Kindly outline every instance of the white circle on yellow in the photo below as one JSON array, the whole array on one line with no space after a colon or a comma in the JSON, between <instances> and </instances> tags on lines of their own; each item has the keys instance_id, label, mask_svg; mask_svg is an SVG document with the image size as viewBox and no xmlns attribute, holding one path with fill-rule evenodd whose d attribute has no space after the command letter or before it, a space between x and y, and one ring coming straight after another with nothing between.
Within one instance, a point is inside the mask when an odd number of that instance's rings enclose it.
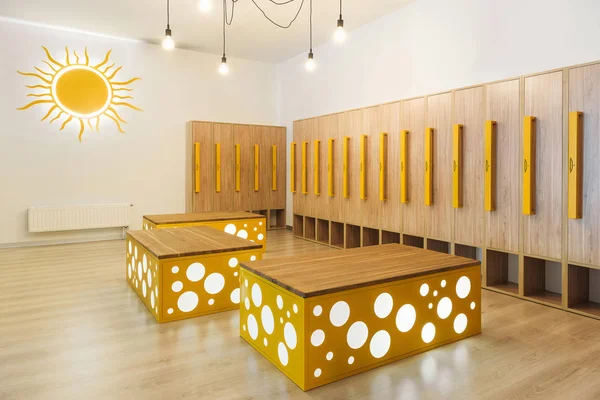
<instances>
[{"instance_id":1,"label":"white circle on yellow","mask_svg":"<svg viewBox=\"0 0 600 400\"><path fill-rule=\"evenodd\" d=\"M435 337L436 331L434 324L430 322L428 322L423 326L421 334L422 339L425 343L429 343L432 342Z\"/></svg>"},{"instance_id":2,"label":"white circle on yellow","mask_svg":"<svg viewBox=\"0 0 600 400\"><path fill-rule=\"evenodd\" d=\"M392 296L388 293L381 293L376 299L374 305L374 311L377 317L381 318L381 319L385 318L389 316L393 308L393 300Z\"/></svg>"},{"instance_id":3,"label":"white circle on yellow","mask_svg":"<svg viewBox=\"0 0 600 400\"><path fill-rule=\"evenodd\" d=\"M352 365L353 364L355 359L353 358L355 357L351 356L348 358L348 364Z\"/></svg>"},{"instance_id":4,"label":"white circle on yellow","mask_svg":"<svg viewBox=\"0 0 600 400\"><path fill-rule=\"evenodd\" d=\"M461 313L455 317L453 325L454 329L457 334L462 334L465 330L466 329L468 320L465 314Z\"/></svg>"},{"instance_id":5,"label":"white circle on yellow","mask_svg":"<svg viewBox=\"0 0 600 400\"><path fill-rule=\"evenodd\" d=\"M189 312L193 310L197 307L199 299L197 293L190 291L182 293L179 298L177 303L179 309L183 312Z\"/></svg>"},{"instance_id":6,"label":"white circle on yellow","mask_svg":"<svg viewBox=\"0 0 600 400\"><path fill-rule=\"evenodd\" d=\"M265 305L262 309L261 314L261 319L262 325L265 331L269 335L273 333L274 329L274 317L272 312L269 306Z\"/></svg>"},{"instance_id":7,"label":"white circle on yellow","mask_svg":"<svg viewBox=\"0 0 600 400\"><path fill-rule=\"evenodd\" d=\"M204 265L198 262L196 262L189 265L186 271L186 275L188 279L192 282L198 282L204 277L206 270Z\"/></svg>"},{"instance_id":8,"label":"white circle on yellow","mask_svg":"<svg viewBox=\"0 0 600 400\"><path fill-rule=\"evenodd\" d=\"M294 313L298 313L298 306L295 304L293 304L293 309Z\"/></svg>"},{"instance_id":9,"label":"white circle on yellow","mask_svg":"<svg viewBox=\"0 0 600 400\"><path fill-rule=\"evenodd\" d=\"M476 306L475 302L471 302L470 307L473 311L474 310Z\"/></svg>"},{"instance_id":10,"label":"white circle on yellow","mask_svg":"<svg viewBox=\"0 0 600 400\"><path fill-rule=\"evenodd\" d=\"M317 378L321 376L322 370L319 368L317 368L314 372L314 376Z\"/></svg>"},{"instance_id":11,"label":"white circle on yellow","mask_svg":"<svg viewBox=\"0 0 600 400\"><path fill-rule=\"evenodd\" d=\"M237 266L238 264L238 259L234 257L233 257L229 259L228 263L229 267L233 268Z\"/></svg>"},{"instance_id":12,"label":"white circle on yellow","mask_svg":"<svg viewBox=\"0 0 600 400\"><path fill-rule=\"evenodd\" d=\"M231 302L235 304L239 304L240 302L240 289L238 288L236 288L231 292L230 297Z\"/></svg>"},{"instance_id":13,"label":"white circle on yellow","mask_svg":"<svg viewBox=\"0 0 600 400\"><path fill-rule=\"evenodd\" d=\"M416 319L416 311L414 307L410 304L406 304L401 307L397 313L396 318L396 326L399 331L405 333L411 330L415 323Z\"/></svg>"},{"instance_id":14,"label":"white circle on yellow","mask_svg":"<svg viewBox=\"0 0 600 400\"><path fill-rule=\"evenodd\" d=\"M249 314L247 318L247 322L248 330L250 336L254 341L258 336L258 325L256 319L253 314Z\"/></svg>"},{"instance_id":15,"label":"white circle on yellow","mask_svg":"<svg viewBox=\"0 0 600 400\"><path fill-rule=\"evenodd\" d=\"M283 307L283 300L281 296L282 295L277 295L276 300L277 306L279 310L280 308L280 311Z\"/></svg>"},{"instance_id":16,"label":"white circle on yellow","mask_svg":"<svg viewBox=\"0 0 600 400\"><path fill-rule=\"evenodd\" d=\"M257 307L260 307L262 303L262 292L260 286L256 283L252 284L251 295L253 304Z\"/></svg>"},{"instance_id":17,"label":"white circle on yellow","mask_svg":"<svg viewBox=\"0 0 600 400\"><path fill-rule=\"evenodd\" d=\"M334 354L332 354L334 353L330 351L330 353L329 351L326 355L326 359L329 361L332 360Z\"/></svg>"},{"instance_id":18,"label":"white circle on yellow","mask_svg":"<svg viewBox=\"0 0 600 400\"><path fill-rule=\"evenodd\" d=\"M179 272L179 268L178 266L174 266L173 268L172 266L171 272L175 274Z\"/></svg>"},{"instance_id":19,"label":"white circle on yellow","mask_svg":"<svg viewBox=\"0 0 600 400\"><path fill-rule=\"evenodd\" d=\"M250 258L251 261L256 261L256 256L254 255L253 254Z\"/></svg>"},{"instance_id":20,"label":"white circle on yellow","mask_svg":"<svg viewBox=\"0 0 600 400\"><path fill-rule=\"evenodd\" d=\"M239 238L247 239L248 237L248 232L245 230L243 229L239 231L236 236L241 237Z\"/></svg>"},{"instance_id":21,"label":"white circle on yellow","mask_svg":"<svg viewBox=\"0 0 600 400\"><path fill-rule=\"evenodd\" d=\"M297 334L295 329L293 325L289 322L287 322L284 326L284 338L287 346L292 350L296 348L297 342Z\"/></svg>"},{"instance_id":22,"label":"white circle on yellow","mask_svg":"<svg viewBox=\"0 0 600 400\"><path fill-rule=\"evenodd\" d=\"M319 329L317 329L312 333L310 341L313 346L318 347L323 344L323 343L325 339L325 334L323 330Z\"/></svg>"},{"instance_id":23,"label":"white circle on yellow","mask_svg":"<svg viewBox=\"0 0 600 400\"><path fill-rule=\"evenodd\" d=\"M429 285L425 283L420 286L420 293L422 297L426 296L429 292Z\"/></svg>"},{"instance_id":24,"label":"white circle on yellow","mask_svg":"<svg viewBox=\"0 0 600 400\"><path fill-rule=\"evenodd\" d=\"M442 319L446 319L451 314L452 310L452 302L450 298L446 297L443 297L439 302L437 306L437 315Z\"/></svg>"},{"instance_id":25,"label":"white circle on yellow","mask_svg":"<svg viewBox=\"0 0 600 400\"><path fill-rule=\"evenodd\" d=\"M368 336L369 331L367 325L361 321L357 321L352 324L349 329L347 333L347 343L351 349L358 349L362 347L366 343Z\"/></svg>"},{"instance_id":26,"label":"white circle on yellow","mask_svg":"<svg viewBox=\"0 0 600 400\"><path fill-rule=\"evenodd\" d=\"M330 311L330 321L334 326L339 327L343 326L348 320L350 315L350 308L348 304L344 301L337 301L332 307Z\"/></svg>"},{"instance_id":27,"label":"white circle on yellow","mask_svg":"<svg viewBox=\"0 0 600 400\"><path fill-rule=\"evenodd\" d=\"M264 239L264 235L261 233L257 235L257 238L259 241Z\"/></svg>"},{"instance_id":28,"label":"white circle on yellow","mask_svg":"<svg viewBox=\"0 0 600 400\"><path fill-rule=\"evenodd\" d=\"M143 268L144 273L146 273L148 266L148 264L146 254L144 254L142 258Z\"/></svg>"},{"instance_id":29,"label":"white circle on yellow","mask_svg":"<svg viewBox=\"0 0 600 400\"><path fill-rule=\"evenodd\" d=\"M319 305L318 305L313 308L313 315L318 317L319 316L322 314L322 307Z\"/></svg>"},{"instance_id":30,"label":"white circle on yellow","mask_svg":"<svg viewBox=\"0 0 600 400\"><path fill-rule=\"evenodd\" d=\"M224 232L228 233L229 234L233 235L236 233L237 229L235 225L233 224L229 224L224 228Z\"/></svg>"},{"instance_id":31,"label":"white circle on yellow","mask_svg":"<svg viewBox=\"0 0 600 400\"><path fill-rule=\"evenodd\" d=\"M458 279L456 286L456 292L459 298L463 299L467 297L469 295L471 288L471 283L468 277L464 276L462 276L462 277Z\"/></svg>"},{"instance_id":32,"label":"white circle on yellow","mask_svg":"<svg viewBox=\"0 0 600 400\"><path fill-rule=\"evenodd\" d=\"M371 339L369 349L370 347L370 352L373 357L377 358L381 358L386 355L390 348L391 342L391 338L389 333L385 330L381 330L376 332Z\"/></svg>"},{"instance_id":33,"label":"white circle on yellow","mask_svg":"<svg viewBox=\"0 0 600 400\"><path fill-rule=\"evenodd\" d=\"M180 281L174 281L172 285L172 291L176 293L180 292L183 288L183 283Z\"/></svg>"},{"instance_id":34,"label":"white circle on yellow","mask_svg":"<svg viewBox=\"0 0 600 400\"><path fill-rule=\"evenodd\" d=\"M287 349L284 344L280 342L278 345L278 356L280 361L283 366L287 366L288 362L288 353Z\"/></svg>"},{"instance_id":35,"label":"white circle on yellow","mask_svg":"<svg viewBox=\"0 0 600 400\"><path fill-rule=\"evenodd\" d=\"M216 272L207 276L204 282L204 287L207 293L212 294L218 294L224 288L225 284L225 279L222 274Z\"/></svg>"}]
</instances>

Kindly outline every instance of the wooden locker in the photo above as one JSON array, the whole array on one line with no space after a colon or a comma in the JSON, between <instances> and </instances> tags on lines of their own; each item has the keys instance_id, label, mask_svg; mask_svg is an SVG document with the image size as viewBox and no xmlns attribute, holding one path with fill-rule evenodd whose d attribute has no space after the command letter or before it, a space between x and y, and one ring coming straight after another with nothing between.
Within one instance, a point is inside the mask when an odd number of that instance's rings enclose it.
<instances>
[{"instance_id":1,"label":"wooden locker","mask_svg":"<svg viewBox=\"0 0 600 400\"><path fill-rule=\"evenodd\" d=\"M454 215L452 205L452 93L447 93L427 97L427 127L434 128L433 137L433 205L425 208L426 218L426 237L446 241L452 241L452 227Z\"/></svg>"},{"instance_id":2,"label":"wooden locker","mask_svg":"<svg viewBox=\"0 0 600 400\"><path fill-rule=\"evenodd\" d=\"M239 191L234 190L233 197L234 210L238 211L251 211L250 197L252 188L253 155L252 144L252 127L248 125L236 125L233 126L233 139L234 147L239 144L240 154L240 172ZM234 181L234 187L236 184Z\"/></svg>"},{"instance_id":3,"label":"wooden locker","mask_svg":"<svg viewBox=\"0 0 600 400\"><path fill-rule=\"evenodd\" d=\"M534 215L523 215L523 251L528 254L560 259L562 252L562 229L563 207L562 195L563 157L563 128L562 71L525 78L524 115L536 117L536 128L535 137L536 153L535 168L536 174Z\"/></svg>"},{"instance_id":4,"label":"wooden locker","mask_svg":"<svg viewBox=\"0 0 600 400\"><path fill-rule=\"evenodd\" d=\"M408 130L407 145L407 164L406 162L407 173L408 204L404 202L402 211L403 233L423 237L425 234L425 228L424 215L425 211L424 198L424 140L425 118L425 101L423 97L411 100L402 101L403 130Z\"/></svg>"},{"instance_id":5,"label":"wooden locker","mask_svg":"<svg viewBox=\"0 0 600 400\"><path fill-rule=\"evenodd\" d=\"M585 66L569 70L569 100L568 111L573 112L582 112L582 119L583 129L582 136L583 146L582 153L583 159L578 161L578 166L583 169L581 211L581 219L568 219L568 258L570 262L583 263L600 267L600 125L600 64ZM571 169L569 165L565 169L567 173ZM570 154L575 149L569 149Z\"/></svg>"},{"instance_id":6,"label":"wooden locker","mask_svg":"<svg viewBox=\"0 0 600 400\"><path fill-rule=\"evenodd\" d=\"M366 199L362 201L362 225L371 228L380 228L381 224L380 213L382 203L379 199L379 138L381 131L381 107L377 106L363 109L361 134L366 135L365 162L365 191Z\"/></svg>"},{"instance_id":7,"label":"wooden locker","mask_svg":"<svg viewBox=\"0 0 600 400\"><path fill-rule=\"evenodd\" d=\"M193 190L192 195L192 208L188 212L204 212L213 210L214 190L213 163L214 154L213 129L213 123L209 122L197 122L192 122L191 137L191 149L193 162L192 167ZM199 147L199 172L196 172L196 143ZM199 177L199 186L196 190L196 181L198 175Z\"/></svg>"},{"instance_id":8,"label":"wooden locker","mask_svg":"<svg viewBox=\"0 0 600 400\"><path fill-rule=\"evenodd\" d=\"M381 130L388 133L387 140L387 200L380 203L380 226L383 230L400 233L402 229L401 222L400 187L400 135L401 125L400 123L401 103L399 102L381 105Z\"/></svg>"},{"instance_id":9,"label":"wooden locker","mask_svg":"<svg viewBox=\"0 0 600 400\"><path fill-rule=\"evenodd\" d=\"M348 153L348 170L349 198L344 199L345 206L344 211L346 218L346 222L351 224L360 226L362 223L362 215L363 211L362 204L363 200L360 199L360 189L359 185L360 173L360 155L359 153L360 149L359 145L363 127L362 120L362 110L347 111L347 128L349 140Z\"/></svg>"},{"instance_id":10,"label":"wooden locker","mask_svg":"<svg viewBox=\"0 0 600 400\"><path fill-rule=\"evenodd\" d=\"M286 127L275 127L275 137L274 144L276 145L277 157L276 190L272 192L272 200L271 209L286 209L286 191L287 169L288 162L286 155L287 154L286 147Z\"/></svg>"},{"instance_id":11,"label":"wooden locker","mask_svg":"<svg viewBox=\"0 0 600 400\"><path fill-rule=\"evenodd\" d=\"M293 128L293 141L295 145L295 193L292 194L293 198L293 213L295 214L304 215L304 206L302 190L302 144L304 140L303 135L303 121L294 121Z\"/></svg>"},{"instance_id":12,"label":"wooden locker","mask_svg":"<svg viewBox=\"0 0 600 400\"><path fill-rule=\"evenodd\" d=\"M339 113L331 116L330 121L330 133L334 140L333 172L334 184L334 195L330 200L331 210L330 212L332 220L338 222L345 222L345 216L344 209L345 199L343 199L343 153L342 155L344 137L347 135L347 113Z\"/></svg>"},{"instance_id":13,"label":"wooden locker","mask_svg":"<svg viewBox=\"0 0 600 400\"><path fill-rule=\"evenodd\" d=\"M267 210L271 201L271 145L270 135L272 128L265 126L252 126L252 170L251 207L253 211L260 211ZM256 154L255 146L258 146L258 163L255 158ZM258 166L258 173L256 173L256 166Z\"/></svg>"},{"instance_id":14,"label":"wooden locker","mask_svg":"<svg viewBox=\"0 0 600 400\"><path fill-rule=\"evenodd\" d=\"M327 185L328 181L327 167L328 163L328 140L330 136L329 116L323 116L316 119L317 132L312 145L314 150L314 144L316 140L319 140L319 157L318 161L319 165L318 169L319 173L318 179L319 183L319 195L315 195L315 217L328 220L331 219L330 210L328 191ZM316 162L313 159L313 164Z\"/></svg>"},{"instance_id":15,"label":"wooden locker","mask_svg":"<svg viewBox=\"0 0 600 400\"><path fill-rule=\"evenodd\" d=\"M496 121L495 130L495 154L492 160L484 160L484 169L486 161L490 163L489 168L495 169L494 207L494 211L484 211L487 220L486 229L486 247L514 252L519 252L520 185L521 163L520 151L521 141L520 134L522 122L520 116L520 81L516 79L486 86L486 106L485 121Z\"/></svg>"},{"instance_id":16,"label":"wooden locker","mask_svg":"<svg viewBox=\"0 0 600 400\"><path fill-rule=\"evenodd\" d=\"M484 128L484 108L483 87L472 88L456 91L454 97L454 119L453 124L463 124L462 141L462 169L461 173L462 185L462 207L454 210L455 219L454 240L460 244L480 247L483 246L484 222L483 202L484 172L483 168L484 164L483 132Z\"/></svg>"},{"instance_id":17,"label":"wooden locker","mask_svg":"<svg viewBox=\"0 0 600 400\"><path fill-rule=\"evenodd\" d=\"M233 138L233 126L229 124L213 123L213 150L215 153L213 164L213 174L215 181L214 204L213 211L234 211L234 205L233 197L235 181L235 148ZM220 156L220 160L218 160L217 148L219 148ZM220 191L217 192L217 183L220 183ZM216 181L218 177L220 182ZM216 168L220 168L220 174L218 169Z\"/></svg>"},{"instance_id":18,"label":"wooden locker","mask_svg":"<svg viewBox=\"0 0 600 400\"><path fill-rule=\"evenodd\" d=\"M305 200L305 215L312 217L316 217L316 197L314 193L314 159L313 155L314 147L314 142L317 138L316 132L317 128L317 119L314 118L304 120L304 138L307 143L306 150L306 186L307 192L304 196Z\"/></svg>"}]
</instances>

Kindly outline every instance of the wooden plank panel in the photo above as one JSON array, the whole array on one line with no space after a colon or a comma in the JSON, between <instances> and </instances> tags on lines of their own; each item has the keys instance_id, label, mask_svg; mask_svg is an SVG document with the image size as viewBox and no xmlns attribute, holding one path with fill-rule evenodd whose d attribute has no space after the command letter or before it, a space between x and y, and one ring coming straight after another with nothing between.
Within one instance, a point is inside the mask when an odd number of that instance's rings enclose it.
<instances>
[{"instance_id":1,"label":"wooden plank panel","mask_svg":"<svg viewBox=\"0 0 600 400\"><path fill-rule=\"evenodd\" d=\"M346 222L351 224L358 225L362 224L362 200L360 200L359 179L360 175L359 164L359 148L360 136L362 133L362 110L347 111L347 136L350 136L348 169L349 173L349 192L350 196L348 199L344 199Z\"/></svg>"},{"instance_id":2,"label":"wooden plank panel","mask_svg":"<svg viewBox=\"0 0 600 400\"><path fill-rule=\"evenodd\" d=\"M214 171L213 158L214 151L213 144L213 123L209 122L193 122L192 133L192 142L198 142L200 145L200 191L193 194L193 212L213 211L214 188L214 184L213 169Z\"/></svg>"},{"instance_id":3,"label":"wooden plank panel","mask_svg":"<svg viewBox=\"0 0 600 400\"><path fill-rule=\"evenodd\" d=\"M295 121L293 125L293 140L296 144L295 172L296 178L295 184L296 192L292 194L293 198L293 213L295 214L304 215L304 200L303 198L301 181L302 177L302 142L304 141L303 134L303 121Z\"/></svg>"},{"instance_id":4,"label":"wooden plank panel","mask_svg":"<svg viewBox=\"0 0 600 400\"><path fill-rule=\"evenodd\" d=\"M419 236L425 236L425 231L424 214L425 210L424 199L424 140L425 118L425 102L424 98L419 98L402 102L403 125L401 129L405 129L409 131L407 139L407 173L408 203L403 204L402 214L403 228L403 233Z\"/></svg>"},{"instance_id":5,"label":"wooden plank panel","mask_svg":"<svg viewBox=\"0 0 600 400\"><path fill-rule=\"evenodd\" d=\"M454 98L454 124L463 124L462 149L462 208L455 208L455 221L454 240L459 243L479 247L483 245L484 222L483 205L483 168L484 162L483 139L484 120L483 93L482 86L468 89L456 91Z\"/></svg>"},{"instance_id":6,"label":"wooden plank panel","mask_svg":"<svg viewBox=\"0 0 600 400\"><path fill-rule=\"evenodd\" d=\"M394 232L402 232L401 219L400 188L400 134L401 102L397 102L381 106L381 115L382 125L381 130L388 133L387 140L387 200L380 203L380 225L381 229Z\"/></svg>"},{"instance_id":7,"label":"wooden plank panel","mask_svg":"<svg viewBox=\"0 0 600 400\"><path fill-rule=\"evenodd\" d=\"M286 155L286 127L275 127L275 134L274 143L277 147L277 190L272 193L272 202L269 208L276 209L286 209L286 192L287 170L288 161Z\"/></svg>"},{"instance_id":8,"label":"wooden plank panel","mask_svg":"<svg viewBox=\"0 0 600 400\"><path fill-rule=\"evenodd\" d=\"M334 192L335 196L330 200L331 208L331 219L338 222L345 222L346 215L345 212L345 204L348 199L343 199L343 193L342 189L343 183L343 156L342 151L344 138L347 134L347 113L340 113L332 116L330 120L330 131L332 135L336 139L334 143L334 162L333 166L334 170Z\"/></svg>"},{"instance_id":9,"label":"wooden plank panel","mask_svg":"<svg viewBox=\"0 0 600 400\"><path fill-rule=\"evenodd\" d=\"M600 63L584 67L576 68L569 71L569 111L583 111L583 174L583 186L582 219L568 219L568 256L570 261L584 263L599 266L600 262L600 128Z\"/></svg>"},{"instance_id":10,"label":"wooden plank panel","mask_svg":"<svg viewBox=\"0 0 600 400\"><path fill-rule=\"evenodd\" d=\"M520 83L518 79L486 86L486 110L485 119L496 121L496 150L494 167L496 172L495 177L495 210L484 213L487 219L486 236L486 245L493 248L515 252L519 251L520 184L519 186L521 168L520 147L521 142L520 137L521 120L520 115Z\"/></svg>"},{"instance_id":11,"label":"wooden plank panel","mask_svg":"<svg viewBox=\"0 0 600 400\"><path fill-rule=\"evenodd\" d=\"M241 178L240 185L240 192L233 192L233 199L234 209L238 211L247 211L251 210L250 199L250 192L252 188L253 177L252 173L253 163L252 136L252 127L248 125L233 125L233 142L240 145L240 157L241 161L240 168L240 174Z\"/></svg>"},{"instance_id":12,"label":"wooden plank panel","mask_svg":"<svg viewBox=\"0 0 600 400\"><path fill-rule=\"evenodd\" d=\"M427 127L434 128L433 135L433 205L424 209L427 216L426 235L439 240L452 241L452 227L454 215L452 205L452 93L447 93L427 97Z\"/></svg>"},{"instance_id":13,"label":"wooden plank panel","mask_svg":"<svg viewBox=\"0 0 600 400\"><path fill-rule=\"evenodd\" d=\"M220 144L220 167L221 171L220 176L220 193L214 192L214 211L234 211L234 205L233 197L234 189L235 167L235 150L233 140L233 126L230 124L225 124L215 123L213 126L213 142L214 140L213 152L216 144ZM216 179L216 170L213 173ZM216 168L215 162L212 167Z\"/></svg>"},{"instance_id":14,"label":"wooden plank panel","mask_svg":"<svg viewBox=\"0 0 600 400\"><path fill-rule=\"evenodd\" d=\"M317 138L314 140L320 140L319 171L319 177L320 195L315 196L316 212L316 217L324 219L331 220L330 212L329 199L327 187L327 172L328 160L327 153L328 139L330 136L330 129L329 116L318 117L316 122L317 126Z\"/></svg>"},{"instance_id":15,"label":"wooden plank panel","mask_svg":"<svg viewBox=\"0 0 600 400\"><path fill-rule=\"evenodd\" d=\"M380 211L382 203L379 199L378 181L379 177L379 135L381 131L381 108L377 106L363 109L362 118L362 134L367 135L366 142L366 162L365 166L366 178L366 200L362 200L362 225L373 228L378 228L381 226L380 217Z\"/></svg>"},{"instance_id":16,"label":"wooden plank panel","mask_svg":"<svg viewBox=\"0 0 600 400\"><path fill-rule=\"evenodd\" d=\"M524 215L523 232L523 251L528 254L557 258L561 258L563 205L562 194L563 155L562 150L563 132L562 71L525 78L525 116L536 116L536 167L535 215Z\"/></svg>"},{"instance_id":17,"label":"wooden plank panel","mask_svg":"<svg viewBox=\"0 0 600 400\"><path fill-rule=\"evenodd\" d=\"M314 146L314 141L316 138L317 121L315 117L310 119L304 120L304 140L308 142L306 154L306 162L307 194L303 194L305 201L305 215L315 217L316 207L316 197L314 193L314 175L313 170L314 160L313 156Z\"/></svg>"},{"instance_id":18,"label":"wooden plank panel","mask_svg":"<svg viewBox=\"0 0 600 400\"><path fill-rule=\"evenodd\" d=\"M270 158L271 153L270 140L270 127L262 126L252 126L252 163L254 163L254 145L258 145L259 150L258 192L254 186L255 179L254 176L254 165L252 168L251 208L256 211L268 209L271 197L270 182Z\"/></svg>"}]
</instances>

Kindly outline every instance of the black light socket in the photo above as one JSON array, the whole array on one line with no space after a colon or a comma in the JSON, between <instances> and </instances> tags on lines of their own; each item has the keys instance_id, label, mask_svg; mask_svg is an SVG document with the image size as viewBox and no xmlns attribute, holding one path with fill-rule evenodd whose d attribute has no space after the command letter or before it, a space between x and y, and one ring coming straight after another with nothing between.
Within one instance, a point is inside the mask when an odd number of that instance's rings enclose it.
<instances>
[{"instance_id":1,"label":"black light socket","mask_svg":"<svg viewBox=\"0 0 600 400\"><path fill-rule=\"evenodd\" d=\"M168 27L165 31L165 35L168 36L172 36L171 33L171 29L169 28Z\"/></svg>"},{"instance_id":2,"label":"black light socket","mask_svg":"<svg viewBox=\"0 0 600 400\"><path fill-rule=\"evenodd\" d=\"M338 18L337 25L337 27L340 28L340 27L343 28L344 24L344 22L342 18L341 19L341 15L339 20Z\"/></svg>"}]
</instances>

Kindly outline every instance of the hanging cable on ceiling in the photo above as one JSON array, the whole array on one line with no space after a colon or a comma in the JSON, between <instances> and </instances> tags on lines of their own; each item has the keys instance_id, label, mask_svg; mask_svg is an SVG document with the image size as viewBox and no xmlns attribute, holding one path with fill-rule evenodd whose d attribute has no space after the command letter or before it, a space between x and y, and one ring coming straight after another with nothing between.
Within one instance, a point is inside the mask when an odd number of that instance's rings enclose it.
<instances>
[{"instance_id":1,"label":"hanging cable on ceiling","mask_svg":"<svg viewBox=\"0 0 600 400\"><path fill-rule=\"evenodd\" d=\"M286 25L278 23L270 18L262 8L257 4L255 0L251 0L254 4L268 21L280 28L285 29L289 28L297 19L303 7L305 0L301 0L301 3L295 15L291 21ZM289 0L282 3L278 3L272 0L268 0L272 3L278 5L283 5L294 2L299 0Z\"/></svg>"},{"instance_id":2,"label":"hanging cable on ceiling","mask_svg":"<svg viewBox=\"0 0 600 400\"><path fill-rule=\"evenodd\" d=\"M344 29L344 21L342 15L342 0L340 0L340 9L339 18L337 22L337 28L334 35L334 39L336 43L341 43L345 41L346 37L346 33Z\"/></svg>"},{"instance_id":3,"label":"hanging cable on ceiling","mask_svg":"<svg viewBox=\"0 0 600 400\"><path fill-rule=\"evenodd\" d=\"M306 67L308 71L312 71L316 68L316 64L314 60L312 45L312 38L313 40L312 32L312 0L308 0L310 1L309 16L309 35L310 49L308 55L308 59L306 63Z\"/></svg>"},{"instance_id":4,"label":"hanging cable on ceiling","mask_svg":"<svg viewBox=\"0 0 600 400\"><path fill-rule=\"evenodd\" d=\"M162 44L163 48L167 50L171 50L175 48L175 43L173 39L172 38L172 32L170 28L170 0L167 0L166 5L167 3L166 17L167 15L167 26L165 32L165 37L163 40Z\"/></svg>"},{"instance_id":5,"label":"hanging cable on ceiling","mask_svg":"<svg viewBox=\"0 0 600 400\"><path fill-rule=\"evenodd\" d=\"M223 0L223 54L220 65L218 69L219 73L226 76L229 72L229 68L227 64L226 51L226 26L231 24L233 21L233 11L235 4L237 0L233 0L231 21L228 24L227 17L227 0Z\"/></svg>"}]
</instances>

